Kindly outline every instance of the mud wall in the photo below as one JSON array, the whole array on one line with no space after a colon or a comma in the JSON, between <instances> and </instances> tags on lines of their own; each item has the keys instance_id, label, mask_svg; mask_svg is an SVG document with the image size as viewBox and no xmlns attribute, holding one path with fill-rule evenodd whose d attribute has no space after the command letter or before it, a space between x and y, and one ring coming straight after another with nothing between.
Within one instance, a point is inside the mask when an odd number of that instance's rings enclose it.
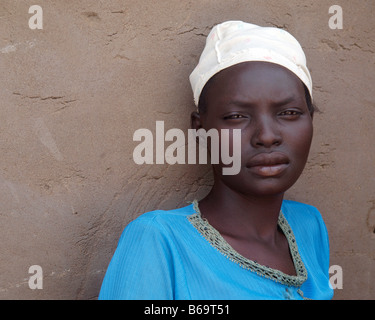
<instances>
[{"instance_id":1,"label":"mud wall","mask_svg":"<svg viewBox=\"0 0 375 320\"><path fill-rule=\"evenodd\" d=\"M375 135L375 58L374 23L375 3L371 0L356 1L236 0L179 1L175 0L41 1L2 0L0 4L0 134L0 238L0 299L96 299L107 266L121 232L128 222L142 213L156 208L167 209L185 205L186 201L202 197L209 189L212 182L210 168L204 165L136 165L133 160L133 150L138 143L133 141L133 133L140 128L155 130L156 120L163 120L166 128L189 129L189 116L194 107L188 77L196 63L210 28L219 22L238 19L266 26L278 26L290 31L304 47L313 78L315 102L320 110L314 117L315 135L311 153L306 169L300 180L287 194L288 198L312 204L321 211L329 230L331 246L331 265L341 266L343 271L343 289L335 289L335 299L375 299L373 280L375 273L375 147L373 142ZM33 15L27 11L35 3L43 9L43 29L30 29L28 22ZM339 4L343 11L343 29L331 29L329 7ZM42 289L31 289L29 267L39 265L43 272Z\"/></svg>"}]
</instances>

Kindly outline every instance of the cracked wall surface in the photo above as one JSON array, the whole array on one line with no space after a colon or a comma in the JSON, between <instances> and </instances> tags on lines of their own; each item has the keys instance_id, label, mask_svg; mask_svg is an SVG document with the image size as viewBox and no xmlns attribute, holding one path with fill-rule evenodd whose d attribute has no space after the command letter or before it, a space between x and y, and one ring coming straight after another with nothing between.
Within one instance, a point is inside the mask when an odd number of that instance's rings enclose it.
<instances>
[{"instance_id":1,"label":"cracked wall surface","mask_svg":"<svg viewBox=\"0 0 375 320\"><path fill-rule=\"evenodd\" d=\"M1 72L0 141L0 238L0 299L97 299L101 282L120 235L127 223L145 211L179 207L194 199L204 197L212 184L210 168L205 165L136 165L133 160L133 133L141 127L154 131L156 120L165 120L165 128L189 129L189 117L194 108L188 77L198 60L207 34L214 25L225 20L242 20L265 26L282 27L294 34L305 49L313 80L315 102L320 111L314 115L315 134L311 152L304 174L299 181L287 194L287 198L312 204L322 212L330 235L331 265L340 265L343 270L343 289L335 289L335 299L375 299L375 290L372 281L375 275L375 151L374 142L375 94L373 88L375 81L375 4L372 0L331 2L327 1L234 0L182 1L173 0L39 1L2 0L0 4L0 68ZM43 30L32 30L28 27L29 7L38 3L43 9ZM328 25L329 7L338 3L343 9L343 29L331 30ZM39 264L43 270L43 289L30 290L28 268Z\"/></svg>"}]
</instances>

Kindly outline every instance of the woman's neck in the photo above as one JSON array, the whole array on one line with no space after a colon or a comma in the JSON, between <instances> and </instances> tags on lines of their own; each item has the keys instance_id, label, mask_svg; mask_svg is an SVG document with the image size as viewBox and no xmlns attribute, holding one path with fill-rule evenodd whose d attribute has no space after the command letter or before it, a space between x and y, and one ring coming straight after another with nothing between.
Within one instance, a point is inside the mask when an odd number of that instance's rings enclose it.
<instances>
[{"instance_id":1,"label":"woman's neck","mask_svg":"<svg viewBox=\"0 0 375 320\"><path fill-rule=\"evenodd\" d=\"M240 194L224 185L219 185L215 184L210 193L199 203L199 207L202 214L210 223L214 227L221 233L234 237L245 239L256 239L272 243L276 241L277 233L277 227L278 219L283 199L283 194L279 194L270 196L253 196Z\"/></svg>"}]
</instances>

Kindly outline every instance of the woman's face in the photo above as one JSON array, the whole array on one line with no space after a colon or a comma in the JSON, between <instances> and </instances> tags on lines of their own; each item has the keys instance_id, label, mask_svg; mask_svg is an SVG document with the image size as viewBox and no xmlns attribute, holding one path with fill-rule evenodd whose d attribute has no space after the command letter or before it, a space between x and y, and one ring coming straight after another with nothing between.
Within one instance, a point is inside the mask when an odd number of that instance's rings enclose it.
<instances>
[{"instance_id":1,"label":"woman's face","mask_svg":"<svg viewBox=\"0 0 375 320\"><path fill-rule=\"evenodd\" d=\"M222 129L241 129L241 171L236 175L222 175L223 164L214 165L215 183L222 183L233 190L245 195L266 196L283 193L294 184L302 172L307 160L313 134L312 117L307 106L304 87L300 79L287 69L279 65L265 62L245 62L223 70L214 76L205 92L206 110L192 121L196 128L201 127L208 131L211 128Z\"/></svg>"}]
</instances>

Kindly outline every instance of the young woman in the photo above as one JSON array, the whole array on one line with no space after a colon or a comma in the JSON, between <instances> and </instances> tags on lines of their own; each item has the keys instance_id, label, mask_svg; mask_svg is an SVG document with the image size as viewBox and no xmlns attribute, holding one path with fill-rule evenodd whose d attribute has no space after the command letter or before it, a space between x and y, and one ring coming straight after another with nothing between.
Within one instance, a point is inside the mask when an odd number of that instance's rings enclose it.
<instances>
[{"instance_id":1,"label":"young woman","mask_svg":"<svg viewBox=\"0 0 375 320\"><path fill-rule=\"evenodd\" d=\"M283 199L285 192L299 179L307 160L313 133L312 85L304 54L297 40L285 31L275 28L264 28L239 21L228 21L214 27L209 35L198 65L190 76L195 101L199 111L192 113L192 127L196 129L229 129L230 134L235 129L241 129L241 169L237 175L224 175L222 170L225 166L222 162L213 165L214 183L212 190L205 198L180 209L145 213L129 224L123 232L116 251L105 276L99 298L104 299L331 299L333 292L329 284L329 246L326 228L319 212L312 206Z\"/></svg>"}]
</instances>

